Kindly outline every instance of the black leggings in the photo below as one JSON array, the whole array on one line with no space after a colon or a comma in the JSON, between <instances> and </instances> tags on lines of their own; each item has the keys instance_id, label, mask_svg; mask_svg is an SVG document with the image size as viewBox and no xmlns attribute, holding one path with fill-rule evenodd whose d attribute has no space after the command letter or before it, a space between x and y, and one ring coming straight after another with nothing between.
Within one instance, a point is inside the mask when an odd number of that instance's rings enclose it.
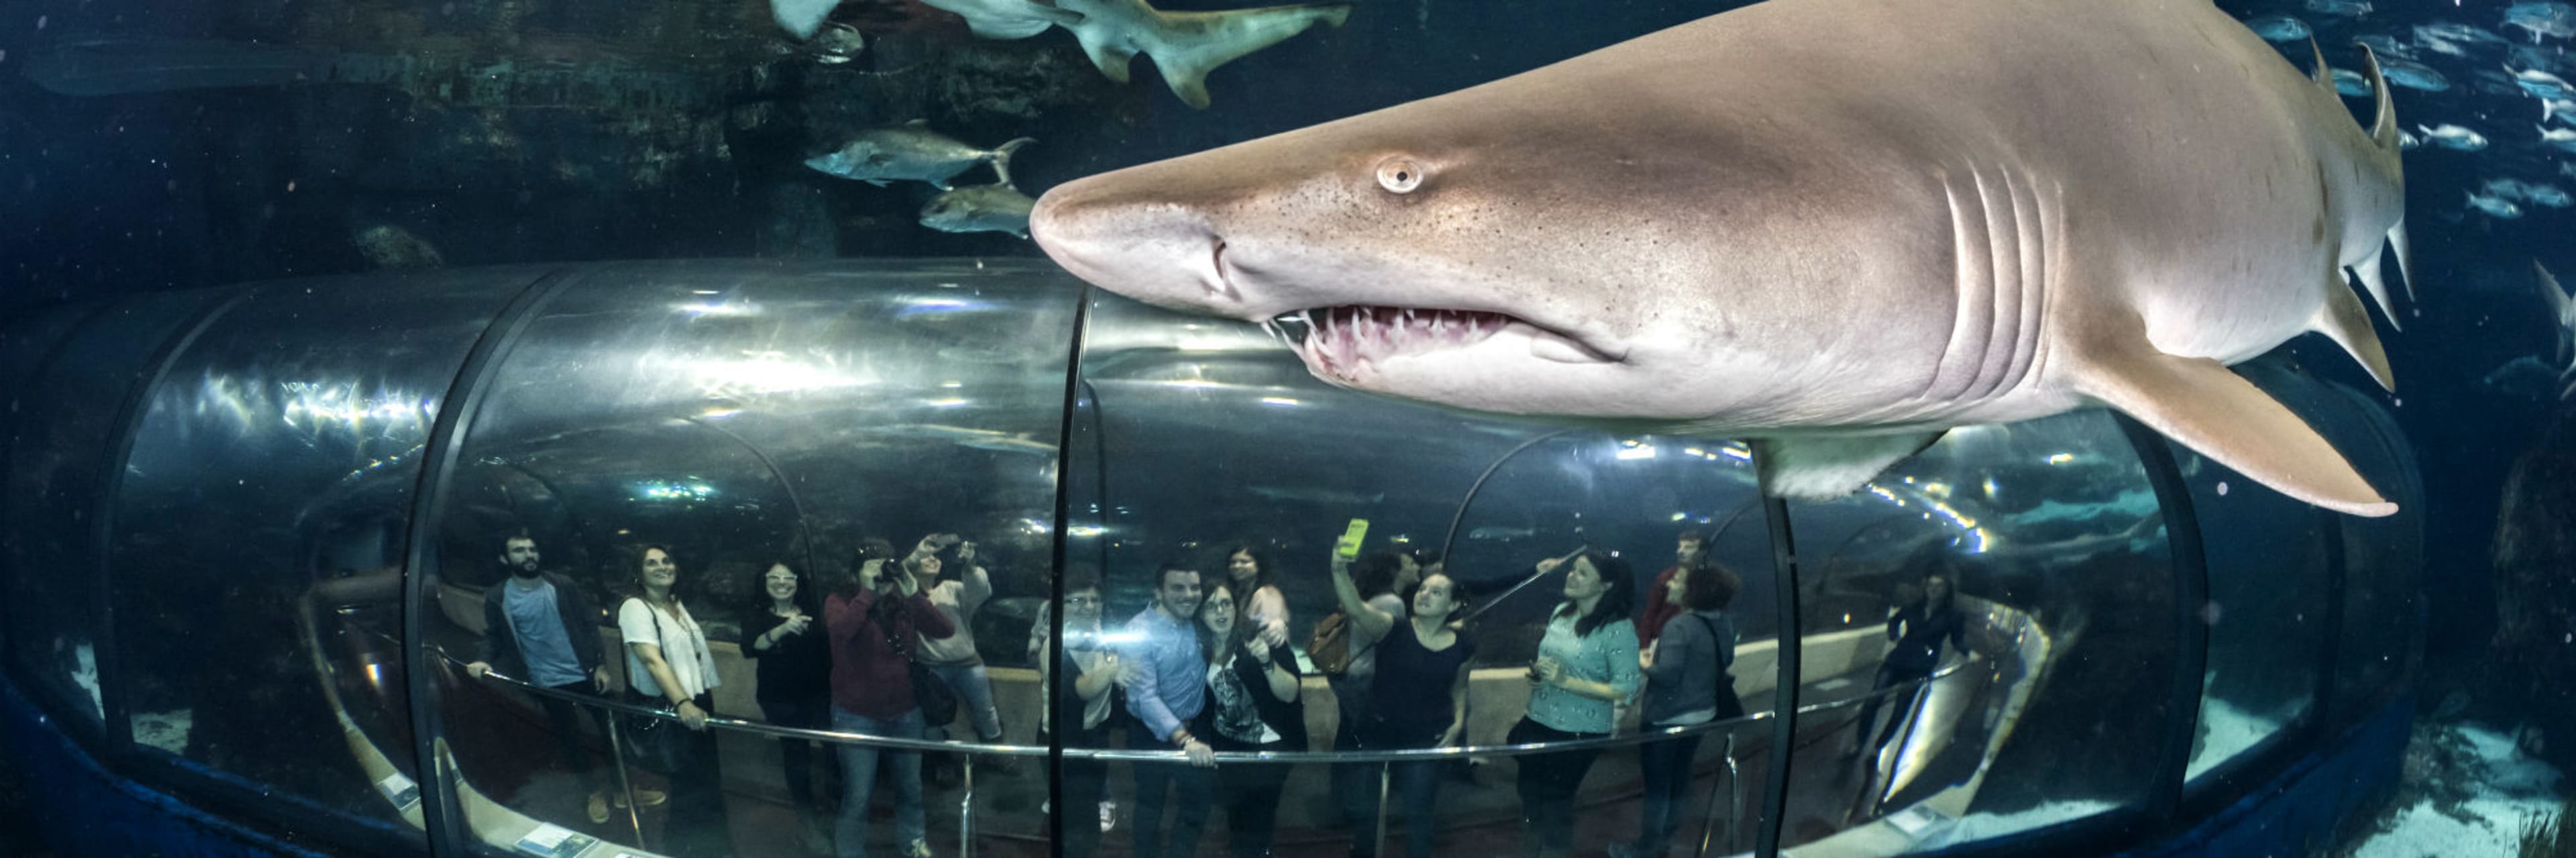
<instances>
[{"instance_id":1,"label":"black leggings","mask_svg":"<svg viewBox=\"0 0 2576 858\"><path fill-rule=\"evenodd\" d=\"M811 784L816 756L813 742L800 739L782 739L780 747L784 778L793 806L801 811L813 811L818 808ZM770 723L780 726L825 730L831 730L828 699L819 697L807 700L783 700L761 699L759 704ZM827 772L836 768L833 755L819 755Z\"/></svg>"},{"instance_id":2,"label":"black leggings","mask_svg":"<svg viewBox=\"0 0 2576 858\"><path fill-rule=\"evenodd\" d=\"M1582 780L1601 752L1596 748L1524 755L1520 757L1517 785L1523 808L1524 838L1533 838L1548 851L1563 851L1572 847L1574 820L1574 802ZM1558 730L1524 718L1511 729L1506 740L1512 745L1603 738L1607 733L1578 733Z\"/></svg>"}]
</instances>

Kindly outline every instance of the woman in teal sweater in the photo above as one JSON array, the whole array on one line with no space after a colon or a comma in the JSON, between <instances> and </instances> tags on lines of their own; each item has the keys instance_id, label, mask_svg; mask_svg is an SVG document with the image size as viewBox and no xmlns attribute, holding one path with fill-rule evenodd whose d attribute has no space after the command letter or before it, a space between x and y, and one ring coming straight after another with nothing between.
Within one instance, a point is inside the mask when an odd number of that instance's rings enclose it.
<instances>
[{"instance_id":1,"label":"woman in teal sweater","mask_svg":"<svg viewBox=\"0 0 2576 858\"><path fill-rule=\"evenodd\" d=\"M1628 564L1599 550L1587 549L1572 557L1564 588L1565 599L1553 614L1528 677L1533 686L1525 717L1508 734L1512 744L1568 741L1608 737L1616 727L1616 702L1630 699L1640 686L1639 648L1631 619L1634 577ZM1600 753L1596 748L1520 756L1517 788L1523 803L1524 854L1554 858L1572 853L1574 799L1583 777ZM1539 563L1541 574L1552 572L1567 561L1552 559Z\"/></svg>"}]
</instances>

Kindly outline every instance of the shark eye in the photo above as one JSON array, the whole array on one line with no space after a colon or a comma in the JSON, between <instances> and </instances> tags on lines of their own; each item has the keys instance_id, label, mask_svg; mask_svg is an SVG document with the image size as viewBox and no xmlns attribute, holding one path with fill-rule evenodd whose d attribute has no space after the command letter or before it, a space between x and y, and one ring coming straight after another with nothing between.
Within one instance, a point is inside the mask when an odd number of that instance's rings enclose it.
<instances>
[{"instance_id":1,"label":"shark eye","mask_svg":"<svg viewBox=\"0 0 2576 858\"><path fill-rule=\"evenodd\" d=\"M1407 157L1397 156L1381 162L1376 169L1376 178L1381 187L1390 193L1401 194L1409 193L1419 187L1425 178L1425 170L1419 163Z\"/></svg>"}]
</instances>

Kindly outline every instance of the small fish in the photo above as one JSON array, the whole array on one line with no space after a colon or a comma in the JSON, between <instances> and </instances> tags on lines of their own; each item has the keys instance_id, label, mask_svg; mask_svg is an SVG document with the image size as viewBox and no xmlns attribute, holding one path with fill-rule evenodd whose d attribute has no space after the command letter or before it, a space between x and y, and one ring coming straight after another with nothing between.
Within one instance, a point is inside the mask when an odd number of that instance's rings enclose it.
<instances>
[{"instance_id":1,"label":"small fish","mask_svg":"<svg viewBox=\"0 0 2576 858\"><path fill-rule=\"evenodd\" d=\"M2379 55L2380 59L2384 62L2391 57L2405 58L2413 55L2412 48L2389 35L2369 34L2354 37L2352 41L2366 46Z\"/></svg>"},{"instance_id":2,"label":"small fish","mask_svg":"<svg viewBox=\"0 0 2576 858\"><path fill-rule=\"evenodd\" d=\"M2309 12L2347 17L2359 17L2368 15L2372 10L2372 4L2363 0L2306 0L2304 7Z\"/></svg>"},{"instance_id":3,"label":"small fish","mask_svg":"<svg viewBox=\"0 0 2576 858\"><path fill-rule=\"evenodd\" d=\"M2524 183L2512 178L2494 178L2485 180L2481 185L2479 193L2500 198L2519 200L2524 196Z\"/></svg>"},{"instance_id":4,"label":"small fish","mask_svg":"<svg viewBox=\"0 0 2576 858\"><path fill-rule=\"evenodd\" d=\"M2426 127L2419 124L2420 137L2441 147L2461 151L2477 151L2487 148L2489 141L2476 131L2452 124L2443 124L2437 127Z\"/></svg>"},{"instance_id":5,"label":"small fish","mask_svg":"<svg viewBox=\"0 0 2576 858\"><path fill-rule=\"evenodd\" d=\"M882 187L895 180L924 181L943 191L950 189L949 180L979 164L990 163L1005 184L1009 181L1009 159L1019 147L1034 141L1030 138L1017 138L991 150L978 149L929 129L925 120L915 120L904 125L866 130L830 152L807 159L804 163L817 171Z\"/></svg>"},{"instance_id":6,"label":"small fish","mask_svg":"<svg viewBox=\"0 0 2576 858\"><path fill-rule=\"evenodd\" d=\"M2470 25L2451 22L2436 22L2413 27L2413 34L2418 40L2433 39L2457 43L2478 44L2503 44L2506 40L2490 31Z\"/></svg>"},{"instance_id":7,"label":"small fish","mask_svg":"<svg viewBox=\"0 0 2576 858\"><path fill-rule=\"evenodd\" d=\"M2554 119L2576 124L2576 100L2564 99L2541 99L2543 110L2542 122L2546 123Z\"/></svg>"},{"instance_id":8,"label":"small fish","mask_svg":"<svg viewBox=\"0 0 2576 858\"><path fill-rule=\"evenodd\" d=\"M2345 69L2331 69L2335 87L2339 94L2349 97L2371 97L2373 93L2369 83L2359 72Z\"/></svg>"},{"instance_id":9,"label":"small fish","mask_svg":"<svg viewBox=\"0 0 2576 858\"><path fill-rule=\"evenodd\" d=\"M2576 151L2576 130L2566 129L2553 129L2546 126L2536 126L2540 134L2540 142L2563 149Z\"/></svg>"},{"instance_id":10,"label":"small fish","mask_svg":"<svg viewBox=\"0 0 2576 858\"><path fill-rule=\"evenodd\" d=\"M2568 192L2553 185L2538 183L2523 183L2520 189L2524 198L2533 204L2551 208L2567 208L2576 203L2576 198L2571 198Z\"/></svg>"},{"instance_id":11,"label":"small fish","mask_svg":"<svg viewBox=\"0 0 2576 858\"><path fill-rule=\"evenodd\" d=\"M2294 42L2311 38L2312 30L2305 22L2288 15L2272 14L2248 19L2244 22L2248 28L2267 41L2280 42Z\"/></svg>"},{"instance_id":12,"label":"small fish","mask_svg":"<svg viewBox=\"0 0 2576 858\"><path fill-rule=\"evenodd\" d=\"M2538 44L2542 36L2563 38L2576 37L2576 8L2561 2L2517 2L2508 7L2502 20L2505 26L2522 28L2530 32L2533 43Z\"/></svg>"},{"instance_id":13,"label":"small fish","mask_svg":"<svg viewBox=\"0 0 2576 858\"><path fill-rule=\"evenodd\" d=\"M1009 185L997 184L957 188L941 193L928 202L920 212L920 224L928 228L948 233L1002 232L1026 239L1029 217L1035 201Z\"/></svg>"},{"instance_id":14,"label":"small fish","mask_svg":"<svg viewBox=\"0 0 2576 858\"><path fill-rule=\"evenodd\" d=\"M2466 193L2468 206L2495 218L2504 219L2514 219L2523 216L2523 210L2513 201L2494 196Z\"/></svg>"},{"instance_id":15,"label":"small fish","mask_svg":"<svg viewBox=\"0 0 2576 858\"><path fill-rule=\"evenodd\" d=\"M2384 76L2392 85L2430 92L2439 92L2451 89L2451 83L2444 75L2430 67L2411 60L2394 57L2382 57L2380 61Z\"/></svg>"},{"instance_id":16,"label":"small fish","mask_svg":"<svg viewBox=\"0 0 2576 858\"><path fill-rule=\"evenodd\" d=\"M2549 72L2537 69L2516 70L2507 64L2503 69L2514 78L2515 84L2532 96L2543 99L2561 99L2576 98L2576 88L2563 79Z\"/></svg>"},{"instance_id":17,"label":"small fish","mask_svg":"<svg viewBox=\"0 0 2576 858\"><path fill-rule=\"evenodd\" d=\"M2457 57L2468 57L2468 50L2458 43L2438 38L2427 38L2419 33L2416 39L2416 44L2435 53Z\"/></svg>"}]
</instances>

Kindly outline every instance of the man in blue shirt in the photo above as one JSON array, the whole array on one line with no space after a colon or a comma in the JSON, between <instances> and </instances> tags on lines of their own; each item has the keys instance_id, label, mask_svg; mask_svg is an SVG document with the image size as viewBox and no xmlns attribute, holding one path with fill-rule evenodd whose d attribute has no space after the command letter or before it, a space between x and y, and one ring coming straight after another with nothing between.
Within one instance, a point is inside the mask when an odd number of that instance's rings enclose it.
<instances>
[{"instance_id":1,"label":"man in blue shirt","mask_svg":"<svg viewBox=\"0 0 2576 858\"><path fill-rule=\"evenodd\" d=\"M1136 665L1135 678L1128 686L1129 709L1136 718L1127 745L1132 749L1178 749L1188 753L1191 764L1137 762L1133 767L1137 791L1134 853L1137 858L1192 857L1214 799L1213 749L1188 732L1187 725L1205 707L1207 664L1199 649L1195 622L1203 595L1199 572L1179 563L1166 563L1158 570L1154 604L1130 621L1127 659ZM1178 789L1169 844L1161 840L1166 790Z\"/></svg>"},{"instance_id":2,"label":"man in blue shirt","mask_svg":"<svg viewBox=\"0 0 2576 858\"><path fill-rule=\"evenodd\" d=\"M575 582L563 575L541 571L539 553L532 537L523 532L505 538L500 563L511 575L501 584L487 588L483 596L485 627L478 659L466 666L469 676L478 678L497 667L503 674L550 689L589 695L604 694L609 685L599 634L601 613ZM609 818L608 786L583 741L574 704L552 697L538 697L553 727L563 763L589 789L588 816L595 825ZM667 799L661 792L638 789L635 794L648 807ZM606 733L604 710L589 709L603 737Z\"/></svg>"}]
</instances>

